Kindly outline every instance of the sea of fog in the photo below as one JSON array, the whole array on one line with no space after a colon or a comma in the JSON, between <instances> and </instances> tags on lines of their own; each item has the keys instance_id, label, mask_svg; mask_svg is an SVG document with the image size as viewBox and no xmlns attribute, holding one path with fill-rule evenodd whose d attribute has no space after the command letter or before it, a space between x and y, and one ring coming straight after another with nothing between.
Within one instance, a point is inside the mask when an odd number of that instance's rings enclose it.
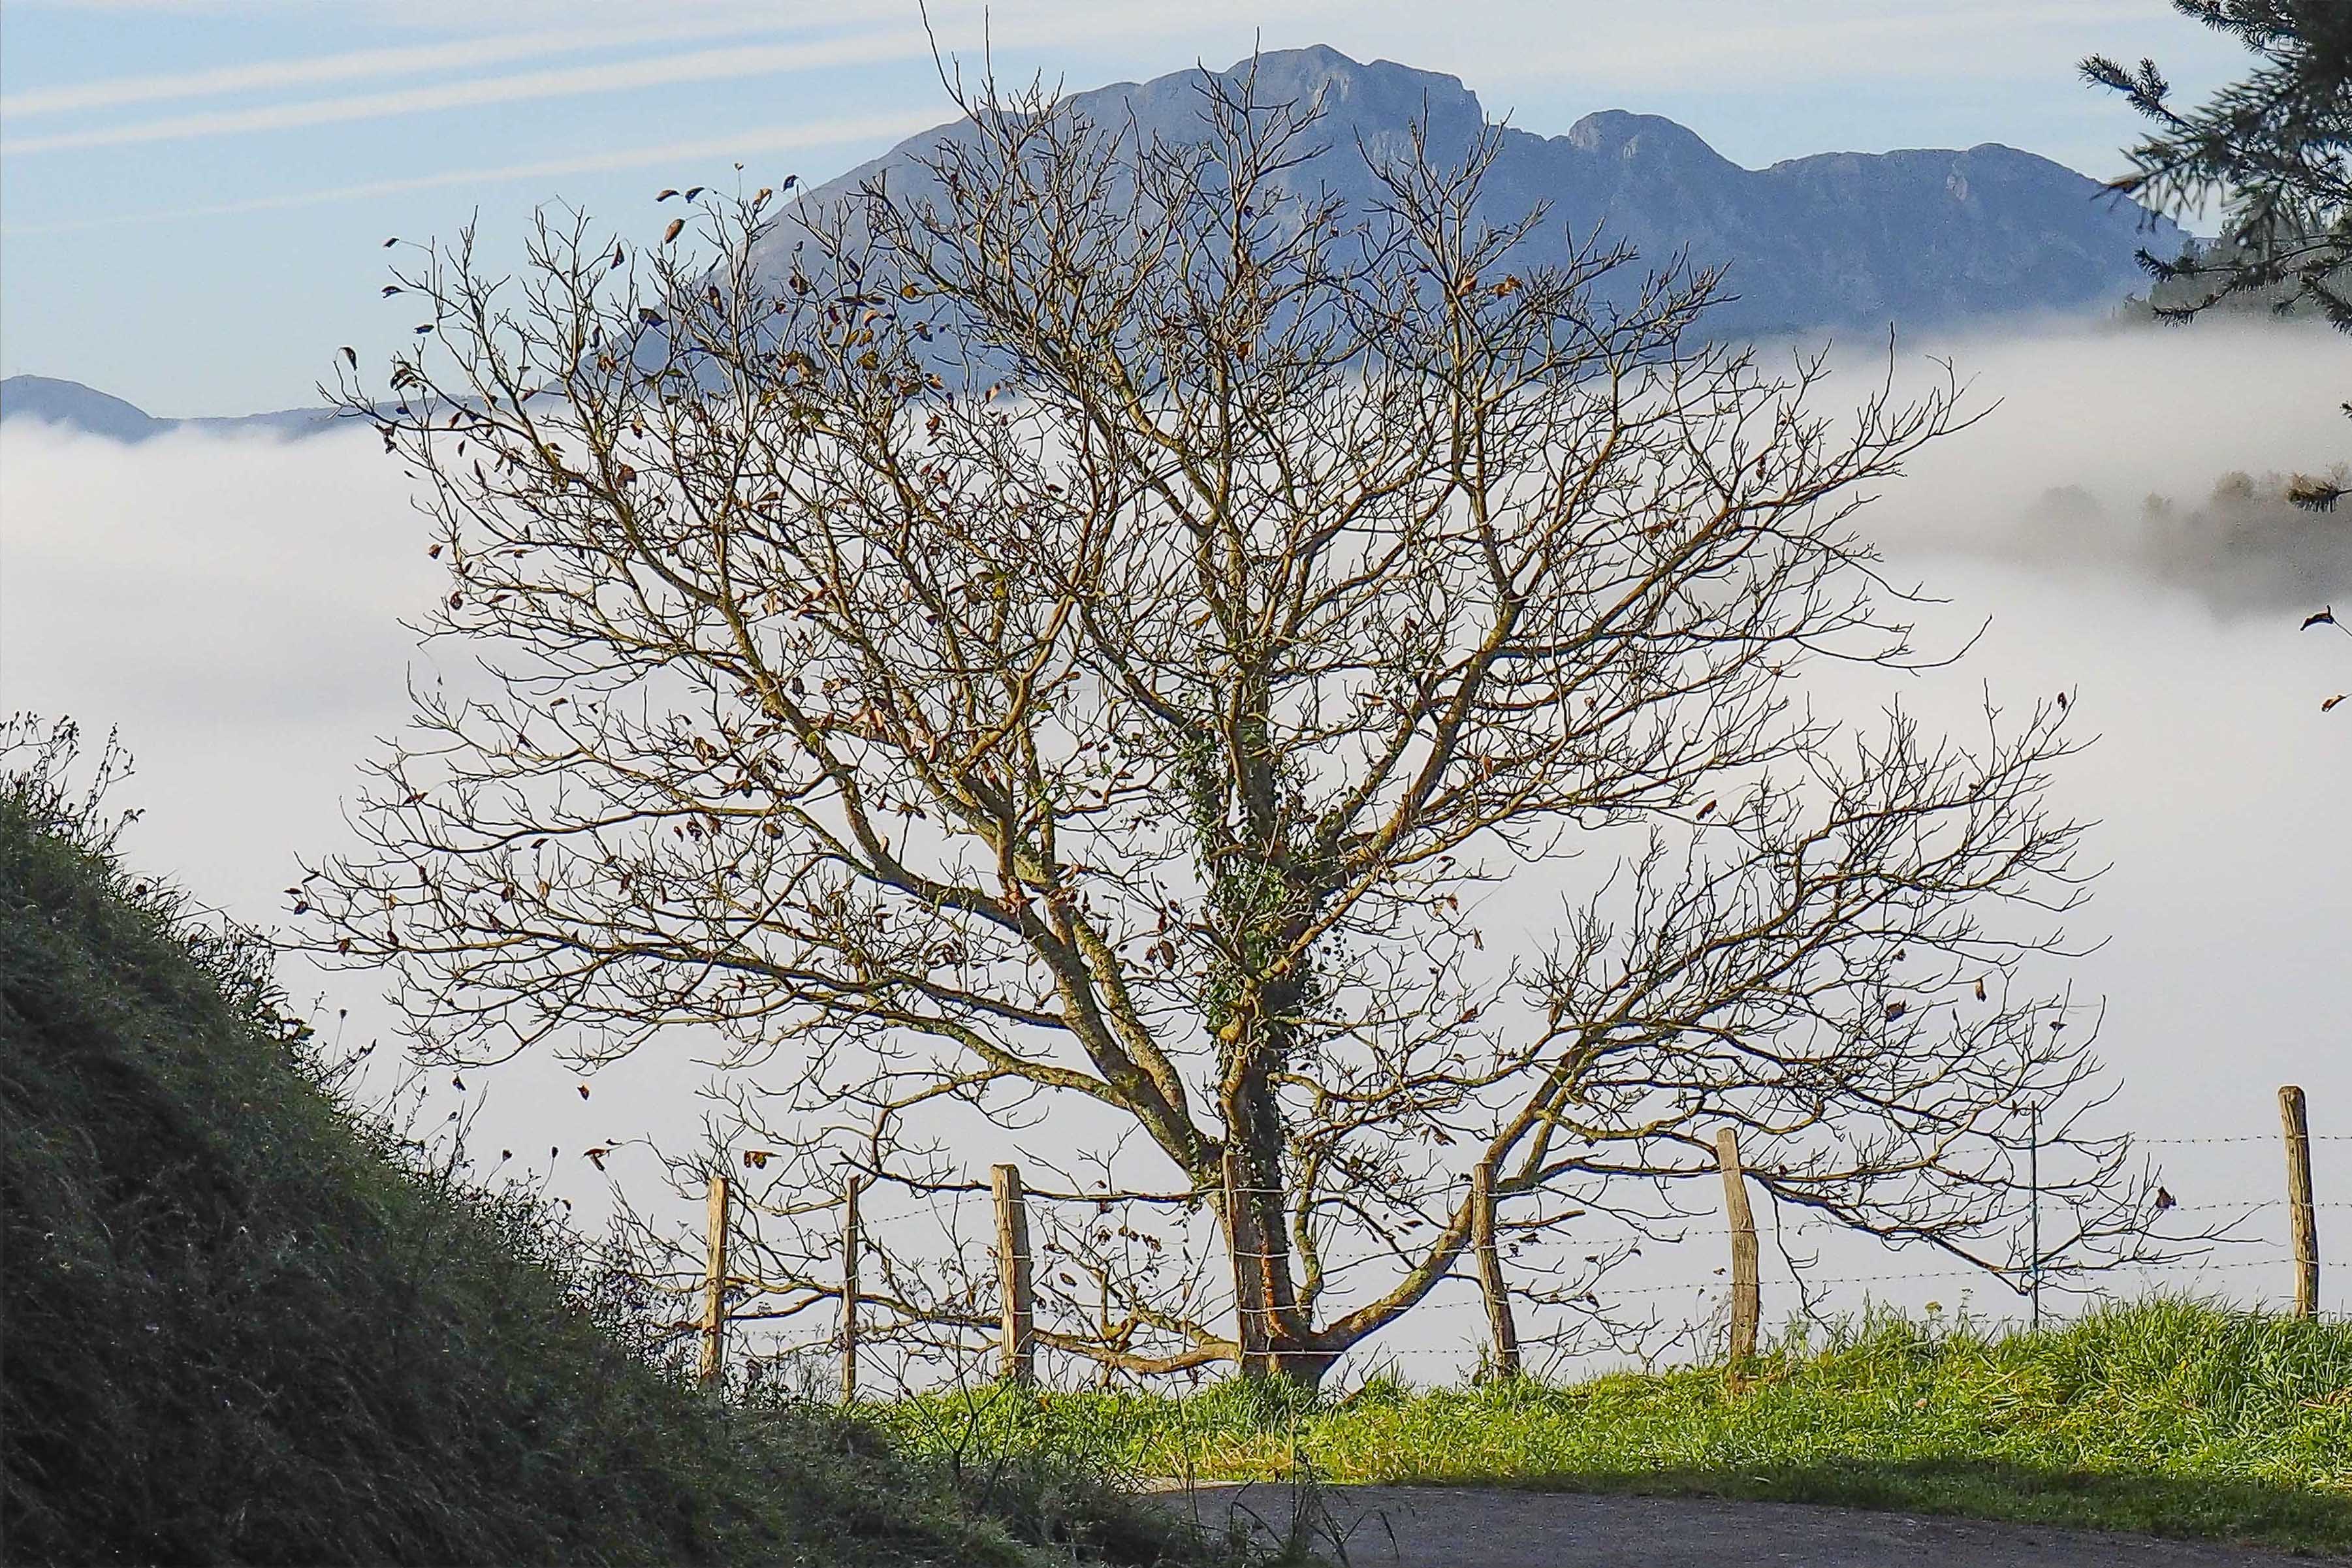
<instances>
[{"instance_id":1,"label":"sea of fog","mask_svg":"<svg viewBox=\"0 0 2352 1568\"><path fill-rule=\"evenodd\" d=\"M2100 1047L2116 1091L2099 1125L2162 1140L2147 1149L2170 1193L2201 1218L2245 1205L2244 1247L2142 1281L2276 1304L2289 1292L2275 1086L2298 1082L2310 1094L2324 1256L2352 1257L2352 702L2323 715L2322 698L2352 688L2352 638L2297 625L2325 602L2352 612L2352 509L2324 518L2278 507L2227 477L2315 468L2352 455L2352 350L2333 335L2200 324L2183 331L2039 335L1940 343L1985 415L1887 486L1858 521L1887 551L1890 576L1936 596L1922 620L1930 646L1979 638L1963 661L1934 674L1825 676L1819 701L1869 715L1891 700L1954 727L1980 722L1985 696L2020 710L2063 689L2093 745L2056 777L2057 805L2095 823L2088 855L2111 866L2069 929L2093 949L2067 968L2077 1000L2104 1000ZM142 810L126 852L241 921L282 924L298 865L349 841L342 811L362 759L404 721L407 682L436 672L401 621L421 612L440 581L399 469L365 434L310 439L176 434L128 447L16 420L0 431L0 704L118 731L138 762L117 803ZM582 1149L643 1138L684 1150L701 1135L707 1072L684 1051L644 1054L584 1079L548 1055L426 1081L421 1125L469 1115L478 1156L537 1174L593 1221L607 1189ZM1941 1277L1948 1261L1851 1243L1822 1254L1832 1306L1874 1300L2017 1316L2021 1306L1994 1284ZM1428 1381L1467 1366L1479 1332L1469 1288L1452 1285L1439 1307L1381 1338L1373 1354ZM282 977L327 1033L397 1051L396 1024L364 975L319 973L289 958ZM1697 1238L1649 1254L1615 1281L1649 1290L1664 1320L1717 1301L1720 1240ZM660 1191L651 1155L625 1147L610 1172L646 1202ZM1784 1262L1766 1241L1767 1320L1790 1306ZM2352 1267L2326 1274L2325 1305L2352 1310ZM1828 392L1850 402L1874 371L1861 355ZM1906 346L1901 376L1935 373Z\"/></svg>"}]
</instances>

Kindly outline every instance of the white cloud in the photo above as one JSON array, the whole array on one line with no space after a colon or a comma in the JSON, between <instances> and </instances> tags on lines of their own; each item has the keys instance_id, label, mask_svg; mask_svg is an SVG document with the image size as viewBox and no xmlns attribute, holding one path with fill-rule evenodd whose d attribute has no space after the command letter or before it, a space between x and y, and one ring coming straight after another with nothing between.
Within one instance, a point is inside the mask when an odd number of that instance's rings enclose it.
<instances>
[{"instance_id":1,"label":"white cloud","mask_svg":"<svg viewBox=\"0 0 2352 1568\"><path fill-rule=\"evenodd\" d=\"M782 30L773 19L762 25L745 16L702 23L674 21L659 26L552 30L466 38L439 44L402 46L265 61L186 72L118 77L0 95L0 115L19 120L180 99L214 97L400 76L478 69L520 59Z\"/></svg>"},{"instance_id":2,"label":"white cloud","mask_svg":"<svg viewBox=\"0 0 2352 1568\"><path fill-rule=\"evenodd\" d=\"M921 32L902 30L789 44L709 49L643 59L509 74L360 95L348 95L242 109L214 110L0 141L0 155L9 156L299 128L508 103L813 70L825 67L908 57L929 47Z\"/></svg>"},{"instance_id":3,"label":"white cloud","mask_svg":"<svg viewBox=\"0 0 2352 1568\"><path fill-rule=\"evenodd\" d=\"M369 94L348 94L76 128L0 140L0 154L14 156L288 130L560 98L588 96L923 57L934 46L1066 42L1166 32L1170 21L1047 7L1014 25L935 31L901 26L771 45L740 46L426 84ZM531 34L457 44L377 51L174 77L153 77L19 94L4 107L15 117L79 108L469 66L558 51L559 35ZM576 36L571 51L631 43L663 43L751 30L734 21ZM1213 5L1186 17L1194 23L1222 9Z\"/></svg>"},{"instance_id":4,"label":"white cloud","mask_svg":"<svg viewBox=\"0 0 2352 1568\"><path fill-rule=\"evenodd\" d=\"M1473 87L1548 86L1559 80L1688 88L1715 81L1744 89L1866 76L1874 80L1930 78L2063 80L2085 49L2126 53L2159 45L2177 78L2193 78L2207 61L2232 62L2230 44L2141 0L2050 0L1990 5L1955 0L1813 0L1773 8L1766 20L1750 0L1671 0L1664 7L1632 7L1593 0L1482 0L1469 26L1461 13L1394 0L1204 0L1183 6L1108 6L1075 0L935 0L928 15L940 38L976 50L986 30L1003 47L1129 44L1156 37L1221 38L1208 63L1224 66L1262 37L1270 47L1322 40L1364 57L1382 56L1463 74ZM19 115L446 68L460 69L547 54L818 26L908 26L919 14L911 0L835 0L823 6L747 4L742 0L672 0L658 28L642 25L643 8L628 0L511 0L490 13L497 24L543 23L529 32L479 34L486 13L468 0L408 0L366 6L373 24L470 35L446 42L35 89L0 99L0 112ZM207 0L94 0L104 6L172 8L233 15L250 6Z\"/></svg>"},{"instance_id":5,"label":"white cloud","mask_svg":"<svg viewBox=\"0 0 2352 1568\"><path fill-rule=\"evenodd\" d=\"M722 137L648 144L567 158L457 170L211 204L10 226L0 231L10 235L70 232L299 207L455 186L481 187L499 183L661 166L689 167L703 160L739 159L757 154L802 151L872 141L894 141L940 122L940 112L928 110L807 121L796 124L753 127Z\"/></svg>"},{"instance_id":6,"label":"white cloud","mask_svg":"<svg viewBox=\"0 0 2352 1568\"><path fill-rule=\"evenodd\" d=\"M1637 83L1725 79L1745 87L1860 78L1874 79L2031 75L2064 79L2076 52L2123 33L2145 19L2148 8L2131 0L2049 0L2032 5L1889 6L1868 0L1821 0L1801 9L1783 5L1764 10L1740 0L1682 0L1674 26L1660 26L1657 11L1612 6L1574 29L1538 26L1532 7L1511 47L1492 48L1484 63L1496 83L1559 77Z\"/></svg>"}]
</instances>

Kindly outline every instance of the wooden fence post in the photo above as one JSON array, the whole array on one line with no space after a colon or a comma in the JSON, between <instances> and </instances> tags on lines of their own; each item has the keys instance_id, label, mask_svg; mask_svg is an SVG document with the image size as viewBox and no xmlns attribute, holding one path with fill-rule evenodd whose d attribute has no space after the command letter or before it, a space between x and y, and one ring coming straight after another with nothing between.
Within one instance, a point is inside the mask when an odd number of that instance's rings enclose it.
<instances>
[{"instance_id":1,"label":"wooden fence post","mask_svg":"<svg viewBox=\"0 0 2352 1568\"><path fill-rule=\"evenodd\" d=\"M1252 1307L1251 1276L1265 1249L1257 1233L1240 1151L1229 1145L1224 1152L1223 1168L1227 1227L1234 1277L1238 1370L1244 1375L1264 1375L1271 1372L1266 1325Z\"/></svg>"},{"instance_id":2,"label":"wooden fence post","mask_svg":"<svg viewBox=\"0 0 2352 1568\"><path fill-rule=\"evenodd\" d=\"M1495 1373L1498 1377L1517 1377L1521 1370L1520 1354L1507 1281L1503 1274L1496 1234L1495 1168L1491 1161L1482 1160L1473 1170L1472 1240L1493 1340Z\"/></svg>"},{"instance_id":3,"label":"wooden fence post","mask_svg":"<svg viewBox=\"0 0 2352 1568\"><path fill-rule=\"evenodd\" d=\"M725 1294L729 1269L730 1179L724 1173L712 1176L708 1187L707 1247L703 1336L698 1377L707 1387L721 1383L724 1369Z\"/></svg>"},{"instance_id":4,"label":"wooden fence post","mask_svg":"<svg viewBox=\"0 0 2352 1568\"><path fill-rule=\"evenodd\" d=\"M2042 1269L2039 1167L2039 1103L2030 1103L2027 1106L2029 1120L2030 1254L2029 1270L2031 1328L2038 1333L2041 1326L2041 1288Z\"/></svg>"},{"instance_id":5,"label":"wooden fence post","mask_svg":"<svg viewBox=\"0 0 2352 1568\"><path fill-rule=\"evenodd\" d=\"M2308 1320L2317 1315L2319 1291L2319 1257L2305 1097L2301 1087L2289 1085L2278 1090L2285 1147L2290 1220L2296 1261L2295 1315Z\"/></svg>"},{"instance_id":6,"label":"wooden fence post","mask_svg":"<svg viewBox=\"0 0 2352 1568\"><path fill-rule=\"evenodd\" d=\"M1001 1163L992 1167L992 1184L995 1210L1001 1301L1000 1376L1024 1385L1034 1381L1034 1305L1032 1260L1024 1192L1017 1165Z\"/></svg>"},{"instance_id":7,"label":"wooden fence post","mask_svg":"<svg viewBox=\"0 0 2352 1568\"><path fill-rule=\"evenodd\" d=\"M1736 1364L1755 1355L1760 1310L1759 1251L1734 1127L1724 1127L1717 1134L1717 1149L1726 1192L1727 1215L1731 1234L1731 1293L1730 1360Z\"/></svg>"},{"instance_id":8,"label":"wooden fence post","mask_svg":"<svg viewBox=\"0 0 2352 1568\"><path fill-rule=\"evenodd\" d=\"M861 1244L859 1201L865 1180L862 1175L851 1175L845 1184L843 1227L843 1288L841 1301L841 1398L844 1405L855 1404L857 1390L859 1267Z\"/></svg>"}]
</instances>

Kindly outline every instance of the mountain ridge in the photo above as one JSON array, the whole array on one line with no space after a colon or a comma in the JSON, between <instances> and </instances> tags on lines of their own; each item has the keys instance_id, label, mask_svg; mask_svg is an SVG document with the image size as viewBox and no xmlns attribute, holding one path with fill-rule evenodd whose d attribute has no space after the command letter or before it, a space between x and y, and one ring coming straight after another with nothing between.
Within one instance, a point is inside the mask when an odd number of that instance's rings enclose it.
<instances>
[{"instance_id":1,"label":"mountain ridge","mask_svg":"<svg viewBox=\"0 0 2352 1568\"><path fill-rule=\"evenodd\" d=\"M1325 152L1282 177L1296 188L1317 181L1360 212L1377 195L1364 159L1402 155L1420 119L1433 159L1455 158L1490 127L1498 142L1477 213L1498 228L1545 204L1548 221L1521 249L1555 246L1563 229L1627 242L1653 267L1686 254L1693 266L1728 266L1726 298L1708 316L1708 330L1724 337L1758 337L1850 329L1916 330L2117 304L2142 279L2137 251L2173 254L2189 236L2173 223L2120 198L2101 183L2041 156L1990 141L1967 148L1815 152L1752 170L1726 158L1696 131L1670 119L1616 108L1593 110L1554 136L1489 120L1475 93L1457 78L1384 60L1360 63L1326 44L1259 55L1211 76L1238 87L1253 73L1258 103L1321 101ZM1101 125L1131 120L1141 134L1200 140L1202 68L1069 94L1068 107ZM807 204L844 199L877 174L900 186L925 183L916 160L921 150L970 133L951 122L920 133L807 194ZM1628 293L1640 286L1637 267L1611 282ZM779 268L790 240L772 241Z\"/></svg>"},{"instance_id":2,"label":"mountain ridge","mask_svg":"<svg viewBox=\"0 0 2352 1568\"><path fill-rule=\"evenodd\" d=\"M1544 203L1548 220L1523 249L1597 229L1658 266L1675 258L1728 268L1724 296L1706 321L1719 338L1962 328L2001 319L2117 307L2142 278L2135 253L2173 254L2189 237L2174 224L2119 198L2097 181L2038 155L1989 141L1969 148L1813 152L1752 170L1726 158L1696 131L1668 118L1620 109L1592 110L1554 136L1489 121L1476 94L1456 77L1384 60L1360 63L1328 45L1262 54L1214 76L1234 82L1255 70L1259 102L1320 100L1327 148L1286 178L1320 181L1360 210L1372 176L1352 148L1379 159L1408 152L1415 120L1423 121L1433 157L1454 156L1491 125L1499 141L1478 211L1499 227ZM133 442L173 429L268 429L292 435L331 427L330 411L296 409L226 419L163 420L75 382L21 375L0 383L0 419L21 414ZM1070 106L1099 122L1130 117L1144 133L1199 138L1201 68L1071 93ZM846 199L869 178L919 182L919 152L969 131L953 120L919 134L803 196L811 204ZM778 233L764 264L782 269L790 236ZM1638 267L1603 287L1638 287Z\"/></svg>"}]
</instances>

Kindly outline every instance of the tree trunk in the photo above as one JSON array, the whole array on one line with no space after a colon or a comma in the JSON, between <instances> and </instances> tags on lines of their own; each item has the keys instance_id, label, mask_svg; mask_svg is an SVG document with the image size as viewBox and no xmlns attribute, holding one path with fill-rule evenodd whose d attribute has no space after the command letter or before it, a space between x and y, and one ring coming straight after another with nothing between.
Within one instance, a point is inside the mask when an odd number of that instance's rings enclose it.
<instances>
[{"instance_id":1,"label":"tree trunk","mask_svg":"<svg viewBox=\"0 0 2352 1568\"><path fill-rule=\"evenodd\" d=\"M1244 1377L1282 1378L1305 1390L1314 1391L1338 1355L1308 1333L1304 1314L1291 1299L1286 1238L1280 1198L1235 1145L1228 1144L1223 1170L1226 1241L1236 1291L1235 1328L1238 1370Z\"/></svg>"},{"instance_id":2,"label":"tree trunk","mask_svg":"<svg viewBox=\"0 0 2352 1568\"><path fill-rule=\"evenodd\" d=\"M1322 1379L1336 1362L1339 1353L1300 1346L1278 1346L1267 1355L1265 1377L1283 1379L1303 1392L1312 1393L1318 1389Z\"/></svg>"}]
</instances>

